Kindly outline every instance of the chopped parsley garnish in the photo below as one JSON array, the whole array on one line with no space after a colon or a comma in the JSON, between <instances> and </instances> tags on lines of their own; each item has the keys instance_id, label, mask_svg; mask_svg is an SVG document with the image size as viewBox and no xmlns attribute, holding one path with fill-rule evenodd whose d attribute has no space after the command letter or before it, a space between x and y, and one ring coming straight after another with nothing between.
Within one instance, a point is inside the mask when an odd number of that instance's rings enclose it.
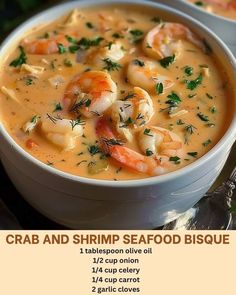
<instances>
[{"instance_id":1,"label":"chopped parsley garnish","mask_svg":"<svg viewBox=\"0 0 236 295\"><path fill-rule=\"evenodd\" d=\"M102 68L107 70L110 71L118 71L121 67L121 65L119 63L115 62L108 58L107 58L103 59L103 60L105 64L106 65Z\"/></svg>"},{"instance_id":2,"label":"chopped parsley garnish","mask_svg":"<svg viewBox=\"0 0 236 295\"><path fill-rule=\"evenodd\" d=\"M208 140L207 140L201 144L205 147L206 147L212 142L209 138Z\"/></svg>"},{"instance_id":3,"label":"chopped parsley garnish","mask_svg":"<svg viewBox=\"0 0 236 295\"><path fill-rule=\"evenodd\" d=\"M196 152L189 152L187 153L190 157L191 156L195 158L197 157L198 153Z\"/></svg>"},{"instance_id":4,"label":"chopped parsley garnish","mask_svg":"<svg viewBox=\"0 0 236 295\"><path fill-rule=\"evenodd\" d=\"M181 101L180 97L173 91L172 90L171 95L170 93L167 97L169 100L166 101L166 104L170 104L172 106L177 106Z\"/></svg>"},{"instance_id":5,"label":"chopped parsley garnish","mask_svg":"<svg viewBox=\"0 0 236 295\"><path fill-rule=\"evenodd\" d=\"M126 123L125 121L126 125L129 125L134 123L133 119L130 117L126 120Z\"/></svg>"},{"instance_id":6,"label":"chopped parsley garnish","mask_svg":"<svg viewBox=\"0 0 236 295\"><path fill-rule=\"evenodd\" d=\"M193 68L189 66L185 66L187 67L184 67L184 71L187 76L191 76L193 73Z\"/></svg>"},{"instance_id":7,"label":"chopped parsley garnish","mask_svg":"<svg viewBox=\"0 0 236 295\"><path fill-rule=\"evenodd\" d=\"M69 49L70 53L74 53L78 51L79 50L79 46L77 45L72 45L68 47L70 48Z\"/></svg>"},{"instance_id":8,"label":"chopped parsley garnish","mask_svg":"<svg viewBox=\"0 0 236 295\"><path fill-rule=\"evenodd\" d=\"M88 107L91 105L91 99L87 99L85 103L85 106Z\"/></svg>"},{"instance_id":9,"label":"chopped parsley garnish","mask_svg":"<svg viewBox=\"0 0 236 295\"><path fill-rule=\"evenodd\" d=\"M117 33L113 33L112 37L117 39L122 38L124 38L124 36L116 32Z\"/></svg>"},{"instance_id":10,"label":"chopped parsley garnish","mask_svg":"<svg viewBox=\"0 0 236 295\"><path fill-rule=\"evenodd\" d=\"M26 78L25 80L25 84L28 86L33 84L33 79L31 78Z\"/></svg>"},{"instance_id":11,"label":"chopped parsley garnish","mask_svg":"<svg viewBox=\"0 0 236 295\"><path fill-rule=\"evenodd\" d=\"M133 38L133 42L137 42L141 40L143 37L143 33L144 35L143 31L142 31L138 29L132 29L134 30L130 30L129 32L132 36Z\"/></svg>"},{"instance_id":12,"label":"chopped parsley garnish","mask_svg":"<svg viewBox=\"0 0 236 295\"><path fill-rule=\"evenodd\" d=\"M197 116L203 121L208 122L209 120L208 116L207 116L200 112L201 113L197 113Z\"/></svg>"},{"instance_id":13,"label":"chopped parsley garnish","mask_svg":"<svg viewBox=\"0 0 236 295\"><path fill-rule=\"evenodd\" d=\"M69 50L71 53L75 53L76 51L80 49L82 50L86 50L90 48L91 47L97 46L101 43L100 42L104 40L104 38L100 37L98 37L94 39L82 38L78 41L75 39L71 37L67 36L68 41L72 43L74 45L69 46Z\"/></svg>"},{"instance_id":14,"label":"chopped parsley garnish","mask_svg":"<svg viewBox=\"0 0 236 295\"><path fill-rule=\"evenodd\" d=\"M72 64L71 60L67 59L63 59L65 60L63 62L66 67L72 67L73 64Z\"/></svg>"},{"instance_id":15,"label":"chopped parsley garnish","mask_svg":"<svg viewBox=\"0 0 236 295\"><path fill-rule=\"evenodd\" d=\"M196 79L192 80L185 80L186 86L187 84L187 89L192 90L193 90L202 83L203 77L201 73Z\"/></svg>"},{"instance_id":16,"label":"chopped parsley garnish","mask_svg":"<svg viewBox=\"0 0 236 295\"><path fill-rule=\"evenodd\" d=\"M53 112L61 111L63 109L60 103L60 102L56 104L55 107L54 111Z\"/></svg>"},{"instance_id":17,"label":"chopped parsley garnish","mask_svg":"<svg viewBox=\"0 0 236 295\"><path fill-rule=\"evenodd\" d=\"M193 3L196 5L199 6L204 6L204 3L201 1L197 1Z\"/></svg>"},{"instance_id":18,"label":"chopped parsley garnish","mask_svg":"<svg viewBox=\"0 0 236 295\"><path fill-rule=\"evenodd\" d=\"M213 106L210 108L210 112L213 114L217 112L217 110L215 106Z\"/></svg>"},{"instance_id":19,"label":"chopped parsley garnish","mask_svg":"<svg viewBox=\"0 0 236 295\"><path fill-rule=\"evenodd\" d=\"M180 164L180 162L181 162L179 157L177 156L173 156L175 157L171 157L170 156L169 161L176 163L174 164Z\"/></svg>"},{"instance_id":20,"label":"chopped parsley garnish","mask_svg":"<svg viewBox=\"0 0 236 295\"><path fill-rule=\"evenodd\" d=\"M88 147L88 150L89 152L92 156L98 153L100 153L100 150L98 145L92 145Z\"/></svg>"},{"instance_id":21,"label":"chopped parsley garnish","mask_svg":"<svg viewBox=\"0 0 236 295\"><path fill-rule=\"evenodd\" d=\"M152 156L153 154L153 153L150 149L146 149L145 153L147 157L148 156Z\"/></svg>"},{"instance_id":22,"label":"chopped parsley garnish","mask_svg":"<svg viewBox=\"0 0 236 295\"><path fill-rule=\"evenodd\" d=\"M162 67L167 68L175 61L175 55L171 55L173 56L169 56L165 57L159 61Z\"/></svg>"},{"instance_id":23,"label":"chopped parsley garnish","mask_svg":"<svg viewBox=\"0 0 236 295\"><path fill-rule=\"evenodd\" d=\"M209 99L213 99L213 96L208 93L206 93L206 95Z\"/></svg>"},{"instance_id":24,"label":"chopped parsley garnish","mask_svg":"<svg viewBox=\"0 0 236 295\"><path fill-rule=\"evenodd\" d=\"M86 26L90 29L93 29L94 27L92 23L90 22L86 22Z\"/></svg>"},{"instance_id":25,"label":"chopped parsley garnish","mask_svg":"<svg viewBox=\"0 0 236 295\"><path fill-rule=\"evenodd\" d=\"M23 64L27 63L27 57L24 51L24 48L21 46L19 46L20 53L18 57L12 61L11 62L9 65L15 67L21 66Z\"/></svg>"},{"instance_id":26,"label":"chopped parsley garnish","mask_svg":"<svg viewBox=\"0 0 236 295\"><path fill-rule=\"evenodd\" d=\"M159 82L161 83L157 83L155 89L157 94L162 94L164 89L163 84L164 83Z\"/></svg>"},{"instance_id":27,"label":"chopped parsley garnish","mask_svg":"<svg viewBox=\"0 0 236 295\"><path fill-rule=\"evenodd\" d=\"M36 115L32 117L30 121L32 123L36 124L40 118L38 115Z\"/></svg>"},{"instance_id":28,"label":"chopped parsley garnish","mask_svg":"<svg viewBox=\"0 0 236 295\"><path fill-rule=\"evenodd\" d=\"M67 50L65 46L64 45L59 43L58 46L58 50L60 54L62 54L66 53Z\"/></svg>"},{"instance_id":29,"label":"chopped parsley garnish","mask_svg":"<svg viewBox=\"0 0 236 295\"><path fill-rule=\"evenodd\" d=\"M143 134L148 136L153 137L153 136L151 133L150 135L151 129L148 129L146 128L143 133Z\"/></svg>"},{"instance_id":30,"label":"chopped parsley garnish","mask_svg":"<svg viewBox=\"0 0 236 295\"><path fill-rule=\"evenodd\" d=\"M141 67L145 66L145 63L143 61L136 59L133 61L134 64L140 66Z\"/></svg>"},{"instance_id":31,"label":"chopped parsley garnish","mask_svg":"<svg viewBox=\"0 0 236 295\"><path fill-rule=\"evenodd\" d=\"M78 42L78 40L77 39L67 35L66 37L68 41L69 42L75 44L79 43Z\"/></svg>"}]
</instances>

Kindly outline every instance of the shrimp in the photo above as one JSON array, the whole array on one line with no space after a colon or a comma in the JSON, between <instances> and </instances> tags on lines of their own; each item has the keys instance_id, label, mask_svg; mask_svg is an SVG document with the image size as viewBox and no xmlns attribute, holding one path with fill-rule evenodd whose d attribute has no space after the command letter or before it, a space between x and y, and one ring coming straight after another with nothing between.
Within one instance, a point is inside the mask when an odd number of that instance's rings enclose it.
<instances>
[{"instance_id":1,"label":"shrimp","mask_svg":"<svg viewBox=\"0 0 236 295\"><path fill-rule=\"evenodd\" d=\"M117 140L109 125L104 119L100 119L97 124L96 131L100 139L101 143L102 149L108 154L117 162L127 168L137 172L147 174L152 176L159 175L166 173L170 170L170 166L173 165L170 161L164 161L159 157L150 157L137 152L127 147L123 146L121 141Z\"/></svg>"},{"instance_id":2,"label":"shrimp","mask_svg":"<svg viewBox=\"0 0 236 295\"><path fill-rule=\"evenodd\" d=\"M169 78L165 76L160 74L161 69L162 71L160 64L152 60L145 58L141 57L143 58L138 58L131 61L128 66L127 73L127 77L129 81L132 85L141 87L148 91L155 91L155 86L156 88L157 83L162 83L164 88L165 89L166 89L174 85L174 81Z\"/></svg>"},{"instance_id":3,"label":"shrimp","mask_svg":"<svg viewBox=\"0 0 236 295\"><path fill-rule=\"evenodd\" d=\"M181 24L177 23L172 23L168 22L166 23L162 23L158 25L148 32L143 42L143 48L147 55L153 58L157 58L159 60L172 55L179 56L182 50L182 39L187 40L192 43L201 48L204 48L203 44L196 35L185 26Z\"/></svg>"},{"instance_id":4,"label":"shrimp","mask_svg":"<svg viewBox=\"0 0 236 295\"><path fill-rule=\"evenodd\" d=\"M72 80L67 86L64 95L63 100L63 104L66 110L71 112L80 113L89 118L95 116L99 116L109 108L113 104L117 97L117 87L111 78L109 74L101 71L89 71L81 73L75 76Z\"/></svg>"},{"instance_id":5,"label":"shrimp","mask_svg":"<svg viewBox=\"0 0 236 295\"><path fill-rule=\"evenodd\" d=\"M46 138L52 143L60 147L65 150L69 150L73 149L76 145L76 141L79 136L82 136L83 132L82 121L81 123L77 120L71 120L59 118L51 117L53 116L49 116L46 118L42 119L41 128L42 132L44 133Z\"/></svg>"},{"instance_id":6,"label":"shrimp","mask_svg":"<svg viewBox=\"0 0 236 295\"><path fill-rule=\"evenodd\" d=\"M44 38L31 41L26 38L23 40L22 45L27 53L32 54L40 55L44 55L53 54L59 52L59 46L60 44L64 46L64 47L68 47L69 43L65 35L61 34L56 35L48 38Z\"/></svg>"},{"instance_id":7,"label":"shrimp","mask_svg":"<svg viewBox=\"0 0 236 295\"><path fill-rule=\"evenodd\" d=\"M104 61L106 59L108 59L112 61L118 61L124 57L124 50L122 50L122 46L119 42L113 43L112 42L107 45L91 53L88 57L88 62L100 68L102 68L105 66Z\"/></svg>"},{"instance_id":8,"label":"shrimp","mask_svg":"<svg viewBox=\"0 0 236 295\"><path fill-rule=\"evenodd\" d=\"M145 153L149 152L148 153L162 159L169 159L169 157L173 157L178 156L179 158L183 156L183 145L182 141L178 135L164 128L152 126L150 127L145 129L140 132L138 138L140 148L144 154Z\"/></svg>"},{"instance_id":9,"label":"shrimp","mask_svg":"<svg viewBox=\"0 0 236 295\"><path fill-rule=\"evenodd\" d=\"M133 136L130 130L137 129L141 128L150 121L154 113L153 103L152 100L147 92L141 88L137 87L134 87L133 92L127 95L126 100L117 100L113 105L111 109L111 117L114 122L116 122L116 128L118 132L129 141L132 141Z\"/></svg>"}]
</instances>

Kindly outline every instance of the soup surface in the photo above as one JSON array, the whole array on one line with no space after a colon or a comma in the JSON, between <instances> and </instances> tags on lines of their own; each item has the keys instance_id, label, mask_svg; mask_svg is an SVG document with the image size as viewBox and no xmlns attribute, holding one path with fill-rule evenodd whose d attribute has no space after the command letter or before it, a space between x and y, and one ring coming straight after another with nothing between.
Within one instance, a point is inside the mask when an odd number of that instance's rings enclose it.
<instances>
[{"instance_id":1,"label":"soup surface","mask_svg":"<svg viewBox=\"0 0 236 295\"><path fill-rule=\"evenodd\" d=\"M167 173L185 166L199 158L215 145L227 128L229 118L228 105L230 101L230 94L223 68L219 68L212 51L207 44L182 24L166 22L150 12L109 7L100 9L76 10L52 23L33 28L9 54L4 60L1 68L0 93L1 119L10 134L19 145L29 153L46 164L60 170L85 177L114 180L136 179Z\"/></svg>"},{"instance_id":2,"label":"soup surface","mask_svg":"<svg viewBox=\"0 0 236 295\"><path fill-rule=\"evenodd\" d=\"M191 0L187 0L190 2L212 13L217 14L226 18L236 20L236 0L205 0L201 1Z\"/></svg>"}]
</instances>

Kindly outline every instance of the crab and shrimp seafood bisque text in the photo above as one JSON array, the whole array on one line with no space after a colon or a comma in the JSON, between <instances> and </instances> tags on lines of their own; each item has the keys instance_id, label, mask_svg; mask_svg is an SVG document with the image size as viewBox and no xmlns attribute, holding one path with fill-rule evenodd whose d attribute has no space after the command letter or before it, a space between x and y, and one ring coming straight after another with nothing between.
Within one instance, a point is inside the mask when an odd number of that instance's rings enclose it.
<instances>
[{"instance_id":1,"label":"crab and shrimp seafood bisque text","mask_svg":"<svg viewBox=\"0 0 236 295\"><path fill-rule=\"evenodd\" d=\"M0 95L1 119L9 133L21 147L40 161L57 169L82 177L113 180L136 179L162 175L188 165L209 151L219 140L226 130L230 119L231 90L224 68L217 60L207 41L202 39L182 23L168 22L159 15L147 13L138 9L117 8L109 5L100 9L75 9L68 15L62 17L54 22L32 28L10 52L1 65Z\"/></svg>"}]
</instances>

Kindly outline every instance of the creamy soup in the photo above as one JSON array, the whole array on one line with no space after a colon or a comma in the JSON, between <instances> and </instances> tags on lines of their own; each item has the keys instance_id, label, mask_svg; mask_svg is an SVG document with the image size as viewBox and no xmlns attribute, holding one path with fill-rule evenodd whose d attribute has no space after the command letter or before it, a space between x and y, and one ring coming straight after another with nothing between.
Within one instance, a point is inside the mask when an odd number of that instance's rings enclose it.
<instances>
[{"instance_id":1,"label":"creamy soup","mask_svg":"<svg viewBox=\"0 0 236 295\"><path fill-rule=\"evenodd\" d=\"M91 178L121 180L143 178L167 173L188 165L209 151L223 135L228 125L230 98L227 76L222 66L219 66L209 45L183 24L171 23L160 19L159 15L133 9L108 7L104 9L76 10L52 23L33 28L9 54L5 59L1 67L0 93L1 119L9 133L24 150L47 165L75 175Z\"/></svg>"},{"instance_id":2,"label":"creamy soup","mask_svg":"<svg viewBox=\"0 0 236 295\"><path fill-rule=\"evenodd\" d=\"M202 8L209 12L231 19L236 20L236 0L205 0L201 1L191 0L187 0L190 2L201 8Z\"/></svg>"}]
</instances>

